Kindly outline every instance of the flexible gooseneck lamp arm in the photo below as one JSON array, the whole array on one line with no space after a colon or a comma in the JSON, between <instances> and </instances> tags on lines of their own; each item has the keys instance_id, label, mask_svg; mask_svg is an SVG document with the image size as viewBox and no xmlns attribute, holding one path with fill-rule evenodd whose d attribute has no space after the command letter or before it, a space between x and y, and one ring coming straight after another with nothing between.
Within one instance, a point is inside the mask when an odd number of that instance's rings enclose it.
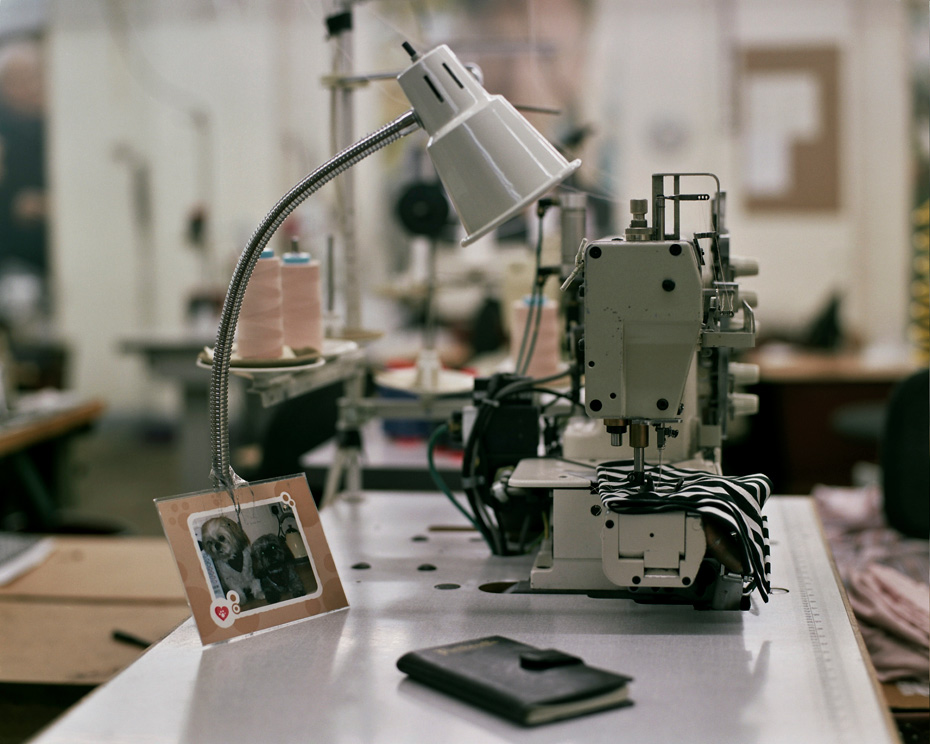
<instances>
[{"instance_id":1,"label":"flexible gooseneck lamp arm","mask_svg":"<svg viewBox=\"0 0 930 744\"><path fill-rule=\"evenodd\" d=\"M230 492L245 482L235 473L230 460L228 428L228 385L232 346L239 314L246 287L259 257L280 225L304 200L336 176L383 147L418 129L419 124L415 113L411 110L343 151L308 175L280 200L258 226L240 257L228 288L217 333L213 359L210 404L211 443L213 448L212 475L215 487L225 489Z\"/></svg>"},{"instance_id":2,"label":"flexible gooseneck lamp arm","mask_svg":"<svg viewBox=\"0 0 930 744\"><path fill-rule=\"evenodd\" d=\"M561 182L581 164L579 160L570 163L501 96L490 95L444 44L421 57L407 43L403 44L413 63L397 78L413 109L346 149L306 177L276 204L258 227L239 259L226 295L214 349L210 405L211 442L213 449L212 476L215 488L227 490L235 502L234 489L246 483L233 470L230 459L228 429L228 385L232 346L242 301L255 264L276 230L300 203L333 178L386 145L422 127L431 135L426 149L467 233L463 246L488 233Z\"/></svg>"}]
</instances>

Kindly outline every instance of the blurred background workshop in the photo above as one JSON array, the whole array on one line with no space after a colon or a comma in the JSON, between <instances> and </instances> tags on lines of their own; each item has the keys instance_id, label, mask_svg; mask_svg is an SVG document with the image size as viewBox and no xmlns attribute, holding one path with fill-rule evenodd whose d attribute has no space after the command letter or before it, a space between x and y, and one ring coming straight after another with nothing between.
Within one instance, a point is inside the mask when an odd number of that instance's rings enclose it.
<instances>
[{"instance_id":1,"label":"blurred background workshop","mask_svg":"<svg viewBox=\"0 0 930 744\"><path fill-rule=\"evenodd\" d=\"M928 609L902 636L868 611L873 565L894 570L924 598L928 587L930 286L930 45L927 2L915 0L784 0L778 3L691 0L0 0L0 531L6 538L54 535L41 566L0 586L0 743L24 740L190 616L152 499L214 488L211 456L248 481L305 472L317 503L359 490L437 491L437 477L455 492L475 487L468 446L469 407L495 374L556 379L578 359L610 361L590 327L585 345L574 330L580 281L560 293L579 241L566 253L564 236L641 240L665 201L702 237L728 232L747 264L732 260L746 309L734 311L752 341L713 342L705 320L704 358L726 386L715 414L703 413L693 443L672 444L716 461L727 475L766 474L775 494L811 496L854 610L888 703L904 737L928 730ZM411 61L400 45L409 40L421 53L447 43L492 94L503 94L569 161L582 160L549 201L532 201L463 248L465 214L439 181L422 131L378 152L289 212L268 243L285 297L279 328L288 335L289 311L313 319L306 335L278 339L243 305L228 381L228 464L217 451L216 411L211 418L212 355L230 278L263 215L320 163L411 107L395 78ZM501 439L532 436L528 455L550 454L606 434L601 421L628 420L579 401L580 371L561 420L545 405ZM680 184L709 194L712 207L679 199L679 177L711 172L720 180ZM76 618L58 647L39 640L52 633L50 607ZM312 277L299 309L287 306L287 272ZM491 529L501 553L525 549L528 517L516 537ZM268 291L265 258L257 263L249 290ZM583 284L588 296L600 291L589 270Z\"/></svg>"}]
</instances>

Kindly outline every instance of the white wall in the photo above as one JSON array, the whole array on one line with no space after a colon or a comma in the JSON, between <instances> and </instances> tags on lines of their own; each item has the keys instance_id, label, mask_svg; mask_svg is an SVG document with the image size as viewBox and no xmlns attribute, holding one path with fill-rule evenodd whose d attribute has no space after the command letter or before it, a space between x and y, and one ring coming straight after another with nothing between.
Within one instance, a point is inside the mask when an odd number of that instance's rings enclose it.
<instances>
[{"instance_id":1,"label":"white wall","mask_svg":"<svg viewBox=\"0 0 930 744\"><path fill-rule=\"evenodd\" d=\"M757 219L737 210L731 220L731 230L763 263L763 273L756 285L764 299L760 317L787 328L808 319L835 288L844 292L844 321L868 345L903 345L906 334L908 277L910 243L909 212L911 203L909 159L910 135L909 69L906 57L905 4L891 0L833 0L809 3L792 1L777 4L739 4L738 38L745 44L829 42L841 50L840 125L841 208L834 216Z\"/></svg>"},{"instance_id":2,"label":"white wall","mask_svg":"<svg viewBox=\"0 0 930 744\"><path fill-rule=\"evenodd\" d=\"M296 179L306 160L320 161L326 154L326 98L318 82L325 65L322 20L306 15L295 24L266 10L270 6L218 5L216 13L176 5L160 13L153 3L123 3L124 17L103 2L57 3L48 40L50 96L50 182L55 205L53 248L59 328L76 352L74 384L83 393L107 397L115 407L149 407L151 385L140 360L118 353L119 340L144 332L164 332L182 328L185 304L192 290L208 282L225 288L236 257L262 216ZM152 239L147 245L135 224L130 163L116 157L117 147L146 163L151 175ZM206 267L185 237L186 217L206 196L211 202L213 256ZM207 114L214 174L206 191L198 183L198 149L202 155L204 142L193 124L192 110ZM149 296L152 303L150 315L139 302Z\"/></svg>"},{"instance_id":3,"label":"white wall","mask_svg":"<svg viewBox=\"0 0 930 744\"><path fill-rule=\"evenodd\" d=\"M48 34L50 179L54 207L53 248L58 326L76 353L74 385L83 394L104 396L116 408L164 407L167 387L149 378L140 360L118 352L119 340L143 330L172 331L182 327L186 297L206 278L225 287L235 258L261 217L298 178L329 155L329 98L319 79L330 69L330 48L325 39L323 2L249 2L57 0ZM585 166L609 185L620 216L631 197L647 197L653 171L716 171L730 195L729 218L734 252L760 258L763 273L753 283L760 296L759 318L767 327L795 327L809 320L836 287L844 288L846 321L868 344L905 338L908 235L908 97L903 4L895 0L783 0L775 4L725 0L601 0L593 4L584 77L577 85L583 113L599 130ZM741 149L734 111L733 53L748 45L834 42L842 52L842 204L831 215L762 217L747 213L741 201ZM443 3L427 3L416 17L408 4L370 1L356 7L356 71L399 69L405 58L396 49L405 37L420 45L456 33L456 25L442 23ZM359 166L359 237L368 291L384 278L382 226L387 218L384 174L403 152L396 145ZM192 106L209 114L212 136L213 259L208 274L184 238L185 216L204 195L195 168L199 140L187 111ZM120 144L148 164L151 172L153 221L151 264L140 255L140 238L133 225L129 166L114 155ZM406 108L394 83L378 83L357 92L356 135L369 132ZM332 196L325 189L301 210L305 227L321 250ZM527 4L527 35L547 26L540 19L548 4ZM152 298L153 316L147 319L138 304L140 276Z\"/></svg>"},{"instance_id":4,"label":"white wall","mask_svg":"<svg viewBox=\"0 0 930 744\"><path fill-rule=\"evenodd\" d=\"M599 3L600 16L592 45L590 93L586 100L590 117L615 129L617 141L613 146L617 196L625 219L628 197L648 197L651 173L666 171L712 171L719 175L728 194L728 220L734 253L759 258L761 276L744 282L761 296L757 315L763 328L794 331L809 321L837 289L844 294L844 322L866 344L904 344L909 253L909 101L904 4L893 0L784 0L775 4L710 0L654 2L647 0L615 0ZM741 48L831 44L840 50L840 129L841 205L837 212L819 215L787 214L764 216L748 213L742 196L743 158L734 62Z\"/></svg>"}]
</instances>

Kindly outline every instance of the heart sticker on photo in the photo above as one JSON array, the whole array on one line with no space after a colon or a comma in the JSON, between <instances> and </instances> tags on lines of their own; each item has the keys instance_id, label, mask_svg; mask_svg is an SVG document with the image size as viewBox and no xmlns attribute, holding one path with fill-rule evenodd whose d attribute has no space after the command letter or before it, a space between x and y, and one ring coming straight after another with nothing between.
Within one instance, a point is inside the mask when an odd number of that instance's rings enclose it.
<instances>
[{"instance_id":1,"label":"heart sticker on photo","mask_svg":"<svg viewBox=\"0 0 930 744\"><path fill-rule=\"evenodd\" d=\"M232 626L235 621L238 606L232 603L226 598L218 598L213 601L210 608L210 617L215 624L222 628L228 628Z\"/></svg>"}]
</instances>

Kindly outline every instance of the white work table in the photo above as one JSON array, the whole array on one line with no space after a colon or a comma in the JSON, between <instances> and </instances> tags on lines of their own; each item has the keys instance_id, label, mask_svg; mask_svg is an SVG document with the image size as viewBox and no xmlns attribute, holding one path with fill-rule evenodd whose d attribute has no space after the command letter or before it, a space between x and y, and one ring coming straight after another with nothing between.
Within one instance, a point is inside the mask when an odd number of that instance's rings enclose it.
<instances>
[{"instance_id":1,"label":"white work table","mask_svg":"<svg viewBox=\"0 0 930 744\"><path fill-rule=\"evenodd\" d=\"M213 647L203 648L190 619L113 680L95 691L38 738L40 744L90 742L361 742L598 742L869 743L898 741L863 655L822 539L812 502L802 497L775 497L766 506L772 539L772 586L780 588L765 605L756 599L748 612L696 611L688 606L641 605L623 599L595 599L577 595L509 594L482 591L481 585L525 579L532 558L494 558L473 531L435 529L465 523L442 496L368 493L358 502L341 501L323 512L323 523L351 605L349 609ZM631 675L633 706L526 730L406 679L395 667L396 659L408 650L494 634L505 635L543 648L553 647L582 657L587 663Z\"/></svg>"}]
</instances>

